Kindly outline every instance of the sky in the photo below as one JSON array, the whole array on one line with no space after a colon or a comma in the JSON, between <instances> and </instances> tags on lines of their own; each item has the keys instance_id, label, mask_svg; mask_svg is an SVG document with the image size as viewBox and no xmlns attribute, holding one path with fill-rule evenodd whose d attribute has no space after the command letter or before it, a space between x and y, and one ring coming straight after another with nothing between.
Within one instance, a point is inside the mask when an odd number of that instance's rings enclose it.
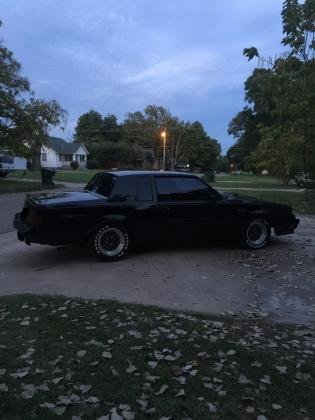
<instances>
[{"instance_id":1,"label":"sky","mask_svg":"<svg viewBox=\"0 0 315 420\"><path fill-rule=\"evenodd\" d=\"M128 112L142 110L149 104L163 106L182 120L194 122L198 120L203 124L209 135L219 141L224 152L235 142L227 132L229 122L244 105L244 82L257 64L254 60L248 63L242 54L244 48L254 46L265 56L273 56L284 50L281 44L282 33L281 18L282 0L41 0L0 0L0 19L4 22L0 34L7 47L14 52L16 59L23 65L23 75L27 76L37 97L48 100L55 99L68 111L68 120L65 132L55 132L70 141L78 117L93 108L103 114L115 114L121 122Z\"/></svg>"}]
</instances>

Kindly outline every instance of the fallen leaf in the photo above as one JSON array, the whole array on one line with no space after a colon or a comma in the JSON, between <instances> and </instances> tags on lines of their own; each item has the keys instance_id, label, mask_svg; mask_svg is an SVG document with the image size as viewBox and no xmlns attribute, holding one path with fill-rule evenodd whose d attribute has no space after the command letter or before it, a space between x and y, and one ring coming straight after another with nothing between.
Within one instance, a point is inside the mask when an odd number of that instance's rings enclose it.
<instances>
[{"instance_id":1,"label":"fallen leaf","mask_svg":"<svg viewBox=\"0 0 315 420\"><path fill-rule=\"evenodd\" d=\"M185 396L186 394L185 395L185 391L186 390L182 389L180 390L179 390L175 396L175 398Z\"/></svg>"},{"instance_id":2,"label":"fallen leaf","mask_svg":"<svg viewBox=\"0 0 315 420\"><path fill-rule=\"evenodd\" d=\"M241 374L238 379L238 383L243 384L248 384L249 382L247 378L242 374Z\"/></svg>"},{"instance_id":3,"label":"fallen leaf","mask_svg":"<svg viewBox=\"0 0 315 420\"><path fill-rule=\"evenodd\" d=\"M127 373L132 373L138 369L133 365L129 365L129 366L126 370Z\"/></svg>"},{"instance_id":4,"label":"fallen leaf","mask_svg":"<svg viewBox=\"0 0 315 420\"><path fill-rule=\"evenodd\" d=\"M217 409L215 405L211 403L208 403L207 405L210 413L217 413Z\"/></svg>"},{"instance_id":5,"label":"fallen leaf","mask_svg":"<svg viewBox=\"0 0 315 420\"><path fill-rule=\"evenodd\" d=\"M96 396L92 396L85 400L86 403L96 404L96 403L100 402L99 398L95 397Z\"/></svg>"},{"instance_id":6,"label":"fallen leaf","mask_svg":"<svg viewBox=\"0 0 315 420\"><path fill-rule=\"evenodd\" d=\"M0 386L0 392L7 392L8 390L8 388L6 384L5 383L1 383Z\"/></svg>"},{"instance_id":7,"label":"fallen leaf","mask_svg":"<svg viewBox=\"0 0 315 420\"><path fill-rule=\"evenodd\" d=\"M168 386L166 385L162 385L160 389L158 389L160 390L156 392L155 395L160 395L164 393L168 388Z\"/></svg>"}]
</instances>

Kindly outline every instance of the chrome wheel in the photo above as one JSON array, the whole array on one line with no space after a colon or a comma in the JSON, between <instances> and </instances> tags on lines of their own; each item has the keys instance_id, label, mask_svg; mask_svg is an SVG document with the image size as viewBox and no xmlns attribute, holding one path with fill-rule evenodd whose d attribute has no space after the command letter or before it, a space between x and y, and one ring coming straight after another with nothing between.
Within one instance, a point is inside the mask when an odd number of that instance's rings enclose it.
<instances>
[{"instance_id":1,"label":"chrome wheel","mask_svg":"<svg viewBox=\"0 0 315 420\"><path fill-rule=\"evenodd\" d=\"M118 228L114 227L105 227L96 238L97 242L97 247L102 255L109 257L114 257L118 255L125 249L126 245L126 237L123 231Z\"/></svg>"},{"instance_id":2,"label":"chrome wheel","mask_svg":"<svg viewBox=\"0 0 315 420\"><path fill-rule=\"evenodd\" d=\"M95 230L89 237L88 245L90 249L100 260L105 261L116 261L122 258L128 251L130 244L130 237L128 232L126 228L122 226L118 225L102 225Z\"/></svg>"},{"instance_id":3,"label":"chrome wheel","mask_svg":"<svg viewBox=\"0 0 315 420\"><path fill-rule=\"evenodd\" d=\"M251 248L262 248L268 241L270 234L270 230L267 223L265 221L261 220L253 220L248 226L246 232L246 239L247 245Z\"/></svg>"}]
</instances>

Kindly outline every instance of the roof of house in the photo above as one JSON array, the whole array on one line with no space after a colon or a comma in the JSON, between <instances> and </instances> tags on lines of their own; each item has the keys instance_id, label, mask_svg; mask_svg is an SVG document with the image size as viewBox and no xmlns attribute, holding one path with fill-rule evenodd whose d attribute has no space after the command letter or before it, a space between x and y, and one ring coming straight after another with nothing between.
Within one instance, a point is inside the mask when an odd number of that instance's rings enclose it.
<instances>
[{"instance_id":1,"label":"roof of house","mask_svg":"<svg viewBox=\"0 0 315 420\"><path fill-rule=\"evenodd\" d=\"M89 153L84 144L80 143L69 143L62 139L63 138L53 137L49 137L47 144L48 147L52 149L57 153L62 154L75 154L78 150L81 146L87 155Z\"/></svg>"}]
</instances>

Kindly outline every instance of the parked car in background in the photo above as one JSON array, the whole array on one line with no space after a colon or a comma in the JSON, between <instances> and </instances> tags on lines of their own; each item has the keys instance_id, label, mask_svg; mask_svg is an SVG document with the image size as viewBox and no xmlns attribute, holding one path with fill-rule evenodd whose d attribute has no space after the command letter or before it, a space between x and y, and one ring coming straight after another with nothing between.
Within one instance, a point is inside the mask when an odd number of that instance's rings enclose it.
<instances>
[{"instance_id":1,"label":"parked car in background","mask_svg":"<svg viewBox=\"0 0 315 420\"><path fill-rule=\"evenodd\" d=\"M141 242L151 243L161 241L202 239L223 238L230 241L236 239L243 245L252 249L262 249L269 241L272 228L277 236L293 233L299 222L293 214L290 206L266 202L258 199L219 193L196 175L182 173L145 171L110 171L97 174L92 178L83 191L32 194L28 194L22 212L15 215L14 226L17 230L18 239L28 244L35 243L58 245L87 243L96 256L105 261L110 261L122 258L134 243Z\"/></svg>"},{"instance_id":2,"label":"parked car in background","mask_svg":"<svg viewBox=\"0 0 315 420\"><path fill-rule=\"evenodd\" d=\"M14 161L14 156L7 150L0 150L0 176L2 177L6 177L8 173L15 170Z\"/></svg>"},{"instance_id":3,"label":"parked car in background","mask_svg":"<svg viewBox=\"0 0 315 420\"><path fill-rule=\"evenodd\" d=\"M311 175L304 172L300 172L295 175L294 180L297 186L301 188L315 188L315 179L312 179Z\"/></svg>"}]
</instances>

